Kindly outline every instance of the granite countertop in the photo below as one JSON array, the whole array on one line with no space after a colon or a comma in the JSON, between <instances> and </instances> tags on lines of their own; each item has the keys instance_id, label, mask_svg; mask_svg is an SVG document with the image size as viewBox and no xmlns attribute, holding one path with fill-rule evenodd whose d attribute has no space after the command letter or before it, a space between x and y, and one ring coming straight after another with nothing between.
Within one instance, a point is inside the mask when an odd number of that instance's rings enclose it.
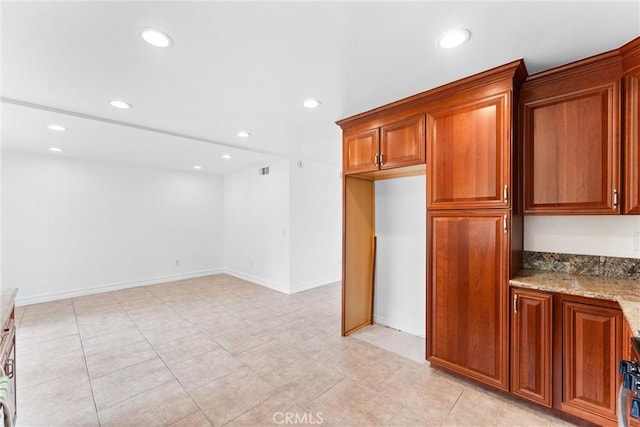
<instances>
[{"instance_id":1,"label":"granite countertop","mask_svg":"<svg viewBox=\"0 0 640 427\"><path fill-rule=\"evenodd\" d=\"M511 286L566 294L614 301L618 302L635 336L640 336L640 283L639 279L621 278L613 278L598 276L589 276L576 274L534 270L522 270L510 280Z\"/></svg>"},{"instance_id":2,"label":"granite countertop","mask_svg":"<svg viewBox=\"0 0 640 427\"><path fill-rule=\"evenodd\" d=\"M17 288L11 288L7 289L0 290L0 317L2 322L0 326L4 327L9 320L18 290Z\"/></svg>"}]
</instances>

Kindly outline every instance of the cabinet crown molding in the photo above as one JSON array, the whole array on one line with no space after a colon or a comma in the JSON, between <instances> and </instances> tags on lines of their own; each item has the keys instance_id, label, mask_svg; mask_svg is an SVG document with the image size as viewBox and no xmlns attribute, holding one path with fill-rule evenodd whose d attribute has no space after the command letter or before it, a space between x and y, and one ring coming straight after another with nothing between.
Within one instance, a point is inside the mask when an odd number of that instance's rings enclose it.
<instances>
[{"instance_id":1,"label":"cabinet crown molding","mask_svg":"<svg viewBox=\"0 0 640 427\"><path fill-rule=\"evenodd\" d=\"M622 58L622 63L624 71L626 72L636 68L640 67L640 36L631 41L619 48L619 53Z\"/></svg>"},{"instance_id":2,"label":"cabinet crown molding","mask_svg":"<svg viewBox=\"0 0 640 427\"><path fill-rule=\"evenodd\" d=\"M588 76L589 79L607 81L614 77L622 76L622 59L617 49L567 64L537 73L528 77L522 88L521 95L523 99L527 97L529 89L534 89L540 85L546 85L555 82L574 80L578 77Z\"/></svg>"},{"instance_id":3,"label":"cabinet crown molding","mask_svg":"<svg viewBox=\"0 0 640 427\"><path fill-rule=\"evenodd\" d=\"M456 95L498 82L509 79L509 89L518 90L527 78L527 71L523 58L508 63L455 81L417 94L373 109L359 114L335 121L343 130L366 122L376 120L386 116L415 109L415 113L424 112L426 105Z\"/></svg>"}]
</instances>

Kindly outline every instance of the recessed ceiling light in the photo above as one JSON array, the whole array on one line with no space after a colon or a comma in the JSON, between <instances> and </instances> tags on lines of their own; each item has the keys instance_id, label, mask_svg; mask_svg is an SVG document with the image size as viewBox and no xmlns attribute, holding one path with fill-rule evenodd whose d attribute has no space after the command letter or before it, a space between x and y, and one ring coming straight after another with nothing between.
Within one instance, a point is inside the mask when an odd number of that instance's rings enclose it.
<instances>
[{"instance_id":1,"label":"recessed ceiling light","mask_svg":"<svg viewBox=\"0 0 640 427\"><path fill-rule=\"evenodd\" d=\"M131 105L129 103L119 100L112 100L110 103L110 105L116 108L123 109L127 109L131 108Z\"/></svg>"},{"instance_id":2,"label":"recessed ceiling light","mask_svg":"<svg viewBox=\"0 0 640 427\"><path fill-rule=\"evenodd\" d=\"M224 154L220 157L223 159L231 159L232 157L232 156L228 154Z\"/></svg>"},{"instance_id":3,"label":"recessed ceiling light","mask_svg":"<svg viewBox=\"0 0 640 427\"><path fill-rule=\"evenodd\" d=\"M163 48L171 46L173 44L173 40L167 34L157 30L149 28L144 28L140 34L144 41L148 43L153 46Z\"/></svg>"},{"instance_id":4,"label":"recessed ceiling light","mask_svg":"<svg viewBox=\"0 0 640 427\"><path fill-rule=\"evenodd\" d=\"M459 46L463 44L470 39L471 35L470 31L461 27L456 29L451 29L440 35L436 42L439 47L447 49L452 48Z\"/></svg>"},{"instance_id":5,"label":"recessed ceiling light","mask_svg":"<svg viewBox=\"0 0 640 427\"><path fill-rule=\"evenodd\" d=\"M202 166L198 165L193 166L193 168L197 170L203 169L202 168Z\"/></svg>"},{"instance_id":6,"label":"recessed ceiling light","mask_svg":"<svg viewBox=\"0 0 640 427\"><path fill-rule=\"evenodd\" d=\"M57 147L52 147L48 148L49 151L54 152L62 152L63 150L61 148Z\"/></svg>"},{"instance_id":7,"label":"recessed ceiling light","mask_svg":"<svg viewBox=\"0 0 640 427\"><path fill-rule=\"evenodd\" d=\"M251 134L249 132L245 131L239 131L237 134L237 136L244 138L251 136Z\"/></svg>"},{"instance_id":8,"label":"recessed ceiling light","mask_svg":"<svg viewBox=\"0 0 640 427\"><path fill-rule=\"evenodd\" d=\"M56 124L52 124L48 126L48 129L55 131L65 131L68 129L63 126Z\"/></svg>"},{"instance_id":9,"label":"recessed ceiling light","mask_svg":"<svg viewBox=\"0 0 640 427\"><path fill-rule=\"evenodd\" d=\"M316 108L321 104L319 100L315 99L308 99L303 102L304 107L311 109Z\"/></svg>"}]
</instances>

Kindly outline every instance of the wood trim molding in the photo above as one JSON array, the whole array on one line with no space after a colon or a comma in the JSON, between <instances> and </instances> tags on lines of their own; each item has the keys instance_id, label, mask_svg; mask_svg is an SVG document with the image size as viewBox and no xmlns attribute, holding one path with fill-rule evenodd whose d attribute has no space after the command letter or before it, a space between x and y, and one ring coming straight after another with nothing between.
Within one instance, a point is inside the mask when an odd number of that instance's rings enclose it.
<instances>
[{"instance_id":1,"label":"wood trim molding","mask_svg":"<svg viewBox=\"0 0 640 427\"><path fill-rule=\"evenodd\" d=\"M508 88L517 90L523 83L527 76L527 72L523 59L519 59L491 69L435 88L382 106L350 117L339 120L335 123L343 129L349 128L366 122L375 120L408 110L424 108L428 104L475 89L508 79Z\"/></svg>"}]
</instances>

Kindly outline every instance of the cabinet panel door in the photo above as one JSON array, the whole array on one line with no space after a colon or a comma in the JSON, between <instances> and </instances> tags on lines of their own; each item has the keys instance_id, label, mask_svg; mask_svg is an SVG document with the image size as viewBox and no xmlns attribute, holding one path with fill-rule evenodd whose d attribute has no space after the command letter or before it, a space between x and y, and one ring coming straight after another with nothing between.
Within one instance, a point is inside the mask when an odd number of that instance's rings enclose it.
<instances>
[{"instance_id":1,"label":"cabinet panel door","mask_svg":"<svg viewBox=\"0 0 640 427\"><path fill-rule=\"evenodd\" d=\"M616 201L620 196L613 193L619 191L619 114L617 104L619 97L619 85L616 81L609 84L565 95L542 99L525 103L523 108L525 191L525 213L555 213L614 214L620 212Z\"/></svg>"},{"instance_id":2,"label":"cabinet panel door","mask_svg":"<svg viewBox=\"0 0 640 427\"><path fill-rule=\"evenodd\" d=\"M563 303L563 384L562 409L584 418L588 413L616 421L616 402L619 382L618 371L618 361L621 357L622 314L620 310L574 302L567 301Z\"/></svg>"},{"instance_id":3,"label":"cabinet panel door","mask_svg":"<svg viewBox=\"0 0 640 427\"><path fill-rule=\"evenodd\" d=\"M483 99L472 103L427 114L428 142L427 168L429 172L428 195L428 208L446 208L509 207L507 192L510 178L511 111L508 94Z\"/></svg>"},{"instance_id":4,"label":"cabinet panel door","mask_svg":"<svg viewBox=\"0 0 640 427\"><path fill-rule=\"evenodd\" d=\"M633 71L626 76L625 86L626 104L626 114L625 161L625 168L624 185L625 189L624 208L624 214L640 214L640 144L639 140L640 112L640 68Z\"/></svg>"},{"instance_id":5,"label":"cabinet panel door","mask_svg":"<svg viewBox=\"0 0 640 427\"><path fill-rule=\"evenodd\" d=\"M357 132L345 132L343 139L343 172L345 175L350 174L375 171L379 169L377 161L379 150L379 129L375 128Z\"/></svg>"},{"instance_id":6,"label":"cabinet panel door","mask_svg":"<svg viewBox=\"0 0 640 427\"><path fill-rule=\"evenodd\" d=\"M551 338L552 324L552 295L542 292L517 289L512 289L512 295L513 307L511 317L511 392L517 395L548 407L552 407L552 342Z\"/></svg>"},{"instance_id":7,"label":"cabinet panel door","mask_svg":"<svg viewBox=\"0 0 640 427\"><path fill-rule=\"evenodd\" d=\"M427 354L431 363L446 368L504 390L508 389L508 341L507 330L508 290L507 277L508 255L508 235L503 228L508 215L506 211L438 211L429 213L428 283L427 294L428 302L427 311L428 315Z\"/></svg>"},{"instance_id":8,"label":"cabinet panel door","mask_svg":"<svg viewBox=\"0 0 640 427\"><path fill-rule=\"evenodd\" d=\"M387 125L381 127L381 133L380 151L381 161L381 169L388 169L424 163L426 162L425 153L426 148L425 139L425 122L424 115L420 115Z\"/></svg>"}]
</instances>

